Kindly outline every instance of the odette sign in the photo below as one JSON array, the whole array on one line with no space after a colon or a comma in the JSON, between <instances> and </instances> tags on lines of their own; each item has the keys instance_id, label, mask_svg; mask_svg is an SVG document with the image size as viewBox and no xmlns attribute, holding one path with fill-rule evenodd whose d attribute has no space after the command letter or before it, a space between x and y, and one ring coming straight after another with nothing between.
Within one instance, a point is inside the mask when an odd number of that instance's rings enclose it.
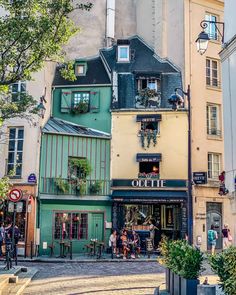
<instances>
[{"instance_id":1,"label":"odette sign","mask_svg":"<svg viewBox=\"0 0 236 295\"><path fill-rule=\"evenodd\" d=\"M165 180L148 179L134 179L136 180L132 180L132 187L133 187L142 188L140 187L149 188L160 188L165 187Z\"/></svg>"}]
</instances>

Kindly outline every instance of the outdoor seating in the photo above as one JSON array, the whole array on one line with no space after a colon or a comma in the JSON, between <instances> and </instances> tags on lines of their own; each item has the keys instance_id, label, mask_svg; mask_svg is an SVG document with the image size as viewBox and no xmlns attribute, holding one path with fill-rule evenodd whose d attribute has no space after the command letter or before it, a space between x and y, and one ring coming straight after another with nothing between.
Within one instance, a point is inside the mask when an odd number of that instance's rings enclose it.
<instances>
[{"instance_id":1,"label":"outdoor seating","mask_svg":"<svg viewBox=\"0 0 236 295\"><path fill-rule=\"evenodd\" d=\"M86 253L90 256L93 255L94 246L91 244L87 244L85 245L86 249Z\"/></svg>"}]
</instances>

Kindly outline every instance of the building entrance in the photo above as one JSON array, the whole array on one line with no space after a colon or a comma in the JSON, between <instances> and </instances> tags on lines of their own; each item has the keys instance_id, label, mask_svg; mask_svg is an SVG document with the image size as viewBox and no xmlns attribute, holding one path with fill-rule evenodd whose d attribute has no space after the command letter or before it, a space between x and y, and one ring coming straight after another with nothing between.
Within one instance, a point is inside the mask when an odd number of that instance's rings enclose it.
<instances>
[{"instance_id":1,"label":"building entrance","mask_svg":"<svg viewBox=\"0 0 236 295\"><path fill-rule=\"evenodd\" d=\"M218 203L208 202L207 205L207 230L206 235L212 224L214 225L214 229L217 231L218 237L217 241L216 242L216 249L222 249L222 203ZM207 249L210 250L210 246L207 237Z\"/></svg>"}]
</instances>

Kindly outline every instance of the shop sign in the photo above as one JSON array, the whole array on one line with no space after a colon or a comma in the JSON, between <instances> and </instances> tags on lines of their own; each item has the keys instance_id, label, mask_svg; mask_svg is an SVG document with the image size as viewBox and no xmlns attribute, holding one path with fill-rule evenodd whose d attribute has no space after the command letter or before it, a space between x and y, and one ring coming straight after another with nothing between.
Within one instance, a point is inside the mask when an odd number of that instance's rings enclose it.
<instances>
[{"instance_id":1,"label":"shop sign","mask_svg":"<svg viewBox=\"0 0 236 295\"><path fill-rule=\"evenodd\" d=\"M141 188L158 188L165 187L165 181L163 180L147 179L134 179L136 180L132 180L132 187Z\"/></svg>"},{"instance_id":2,"label":"shop sign","mask_svg":"<svg viewBox=\"0 0 236 295\"><path fill-rule=\"evenodd\" d=\"M37 183L37 179L35 174L33 173L31 173L28 177L28 183Z\"/></svg>"},{"instance_id":3,"label":"shop sign","mask_svg":"<svg viewBox=\"0 0 236 295\"><path fill-rule=\"evenodd\" d=\"M207 184L207 172L193 172L193 180L195 184Z\"/></svg>"},{"instance_id":4,"label":"shop sign","mask_svg":"<svg viewBox=\"0 0 236 295\"><path fill-rule=\"evenodd\" d=\"M112 182L112 187L123 187L142 188L142 189L149 188L164 188L162 187L171 188L186 188L186 180L180 180L174 179L170 180L166 179L156 179L148 178L150 179L144 178L138 178L136 179L113 179Z\"/></svg>"}]
</instances>

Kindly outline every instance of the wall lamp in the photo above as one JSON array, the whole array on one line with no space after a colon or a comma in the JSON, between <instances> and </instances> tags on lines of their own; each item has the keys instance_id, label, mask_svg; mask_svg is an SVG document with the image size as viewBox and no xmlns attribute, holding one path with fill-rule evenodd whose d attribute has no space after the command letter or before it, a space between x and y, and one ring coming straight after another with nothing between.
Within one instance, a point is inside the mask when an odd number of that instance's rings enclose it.
<instances>
[{"instance_id":1,"label":"wall lamp","mask_svg":"<svg viewBox=\"0 0 236 295\"><path fill-rule=\"evenodd\" d=\"M195 42L196 42L197 47L197 51L202 55L206 52L208 46L208 42L210 39L209 34L205 31L208 27L210 24L214 24L215 27L217 32L221 37L221 43L224 44L224 22L221 22L204 20L202 21L201 21L200 25L203 30L198 36L198 37ZM219 29L219 26L222 26L222 30Z\"/></svg>"}]
</instances>

